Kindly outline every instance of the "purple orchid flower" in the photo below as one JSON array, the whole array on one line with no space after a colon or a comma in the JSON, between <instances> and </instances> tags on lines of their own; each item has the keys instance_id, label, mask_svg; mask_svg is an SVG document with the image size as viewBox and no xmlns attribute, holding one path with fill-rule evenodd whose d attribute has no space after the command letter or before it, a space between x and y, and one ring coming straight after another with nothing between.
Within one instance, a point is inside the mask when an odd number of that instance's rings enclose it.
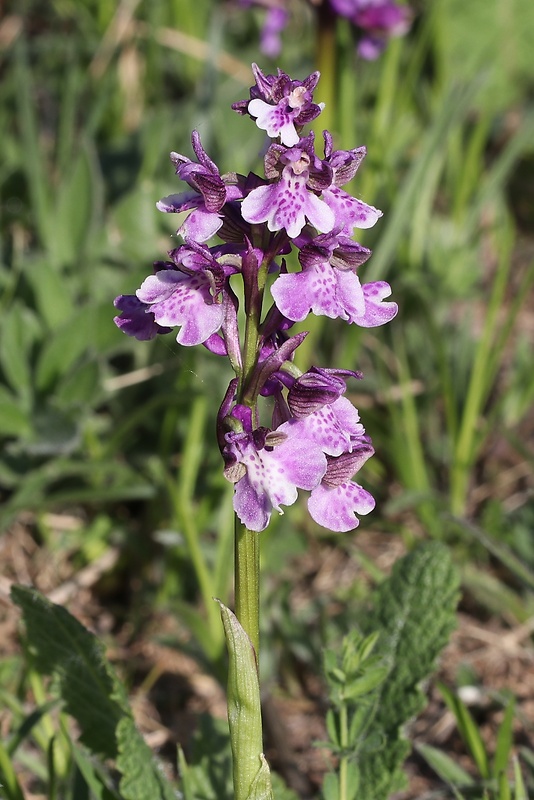
<instances>
[{"instance_id":1,"label":"purple orchid flower","mask_svg":"<svg viewBox=\"0 0 534 800\"><path fill-rule=\"evenodd\" d=\"M324 131L324 163L329 165L332 171L332 179L330 185L322 190L323 199L329 206L335 215L335 227L348 236L352 236L354 228L365 229L372 227L382 215L381 211L353 197L343 190L339 188L349 182L355 175L366 154L366 147L361 147L347 151L334 151L332 136L328 131Z\"/></svg>"},{"instance_id":2,"label":"purple orchid flower","mask_svg":"<svg viewBox=\"0 0 534 800\"><path fill-rule=\"evenodd\" d=\"M329 0L330 4L336 13L348 18L362 33L358 46L358 53L363 59L372 60L377 58L384 49L389 38L402 36L409 30L412 14L410 9L406 6L398 5L392 0Z\"/></svg>"},{"instance_id":3,"label":"purple orchid flower","mask_svg":"<svg viewBox=\"0 0 534 800\"><path fill-rule=\"evenodd\" d=\"M381 302L392 293L389 285L383 281L361 285L355 270L371 256L371 251L345 236L330 233L320 235L299 251L299 260L303 268L301 272L280 274L271 289L271 293L281 313L294 321L303 321L310 311L316 315L323 315L332 318L340 318L363 327L373 327L384 324L392 319L398 311L397 304Z\"/></svg>"},{"instance_id":4,"label":"purple orchid flower","mask_svg":"<svg viewBox=\"0 0 534 800\"><path fill-rule=\"evenodd\" d=\"M222 266L213 256L209 249L192 242L168 253L173 261L160 264L163 268L145 279L136 293L138 300L147 306L157 324L166 327L181 327L177 337L178 343L189 346L205 342L220 329L224 316L224 305L218 298L223 289L227 275L235 272L235 268Z\"/></svg>"},{"instance_id":5,"label":"purple orchid flower","mask_svg":"<svg viewBox=\"0 0 534 800\"><path fill-rule=\"evenodd\" d=\"M244 406L236 406L231 415L242 423L242 431L226 433L223 454L226 463L225 476L235 484L234 509L241 522L250 530L259 532L267 527L273 510L283 514L282 505L289 506L297 500L298 488L311 490L318 485L326 470L326 459L322 451L311 442L291 435L284 424L274 431L263 428L252 430L252 411Z\"/></svg>"},{"instance_id":6,"label":"purple orchid flower","mask_svg":"<svg viewBox=\"0 0 534 800\"><path fill-rule=\"evenodd\" d=\"M303 375L294 363L294 354L308 333L289 334L292 326L312 313L368 327L384 324L397 314L397 304L384 301L392 291L383 280L361 285L357 272L372 252L351 238L354 228L372 227L382 212L350 196L341 188L355 176L366 149L334 150L332 136L324 131L324 159L315 153L313 132L301 138L301 127L322 111L312 100L319 73L297 82L278 69L278 75L266 75L254 64L255 85L250 90L251 99L234 105L241 114L248 114L276 140L268 149L264 158L265 176L222 174L203 149L197 131L191 137L197 161L172 153L177 175L189 185L190 191L163 199L157 206L167 212L192 211L179 230L185 242L168 253L169 260L155 263L154 273L145 279L135 295L120 295L114 302L119 312L114 321L125 334L146 340L178 328L176 340L186 346L201 344L210 352L228 359L236 378L232 380L218 413L217 438L225 463L225 477L235 484L234 507L241 522L251 531L263 531L273 513L295 502L299 488L311 492L308 504L313 519L334 531L351 530L358 525L357 515L368 513L375 504L370 494L351 479L374 450L356 409L346 396L348 377L361 378L360 372L312 367ZM266 400L271 404L271 428L261 426L259 405ZM285 257L297 251L301 272L288 272ZM273 302L264 316L264 303L270 287ZM208 246L205 242L217 232L221 243Z\"/></svg>"},{"instance_id":7,"label":"purple orchid flower","mask_svg":"<svg viewBox=\"0 0 534 800\"><path fill-rule=\"evenodd\" d=\"M237 183L237 178L235 174L222 176L214 162L208 157L201 144L200 137L197 131L192 132L192 146L199 162L195 162L175 152L171 153L171 160L175 166L177 175L192 187L192 191L167 196L156 204L158 209L166 213L175 213L192 210L177 232L184 238L200 242L206 242L220 229L223 223L222 209L225 203L242 197L242 192Z\"/></svg>"},{"instance_id":8,"label":"purple orchid flower","mask_svg":"<svg viewBox=\"0 0 534 800\"><path fill-rule=\"evenodd\" d=\"M267 223L268 229L273 232L285 229L288 237L293 239L299 236L307 221L321 232L329 232L335 225L335 216L329 204L319 198L315 192L316 186L328 185L332 178L329 167L316 159L313 147L313 134L301 140L298 147L287 148L282 145L272 144L265 157L265 168L267 177L275 179L273 183L255 188L244 199L242 205L242 217L251 224Z\"/></svg>"},{"instance_id":9,"label":"purple orchid flower","mask_svg":"<svg viewBox=\"0 0 534 800\"><path fill-rule=\"evenodd\" d=\"M257 84L250 89L251 100L240 101L231 105L234 110L242 114L247 113L256 120L256 124L261 130L265 130L271 138L279 137L282 144L291 147L299 142L299 132L303 125L308 124L319 115L325 104L313 104L313 93L319 78L319 72L312 73L303 81L292 81L286 73L279 70L277 76L265 75L255 63L252 68Z\"/></svg>"}]
</instances>

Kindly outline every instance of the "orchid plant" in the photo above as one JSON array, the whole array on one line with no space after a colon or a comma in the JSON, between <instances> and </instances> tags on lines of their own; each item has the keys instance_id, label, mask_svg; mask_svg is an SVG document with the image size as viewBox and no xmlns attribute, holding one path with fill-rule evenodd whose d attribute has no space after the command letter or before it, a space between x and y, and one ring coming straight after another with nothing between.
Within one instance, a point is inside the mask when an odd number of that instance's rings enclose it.
<instances>
[{"instance_id":1,"label":"orchid plant","mask_svg":"<svg viewBox=\"0 0 534 800\"><path fill-rule=\"evenodd\" d=\"M264 177L221 172L204 150L198 132L193 132L192 143L196 161L175 152L170 155L178 177L189 185L187 191L166 197L156 205L165 213L190 212L177 231L183 242L158 263L134 295L121 295L115 300L117 325L125 333L142 341L173 333L183 346L202 345L216 356L227 358L234 373L217 414L217 436L226 478L234 484L235 536L235 615L222 605L223 620L229 649L242 668L231 670L228 698L236 799L245 800L264 771L257 676L243 688L241 675L255 671L259 652L259 533L268 526L273 510L279 513L296 501L299 488L309 493L307 508L314 522L334 532L352 531L376 505L370 493L353 479L375 450L355 408L346 395L348 381L363 378L358 371L313 365L303 374L294 363L294 354L307 335L290 331L311 313L369 328L388 322L398 313L387 282L360 283L358 272L372 252L353 239L354 230L373 227L382 212L349 194L342 187L352 180L366 154L365 147L336 151L331 133L323 131L322 155L317 154L314 133L303 134L303 127L317 118L324 107L312 98L319 79L318 71L299 82L278 69L277 75L266 75L253 63L254 82L248 99L233 104L234 112L250 117L271 140L264 157Z\"/></svg>"}]
</instances>

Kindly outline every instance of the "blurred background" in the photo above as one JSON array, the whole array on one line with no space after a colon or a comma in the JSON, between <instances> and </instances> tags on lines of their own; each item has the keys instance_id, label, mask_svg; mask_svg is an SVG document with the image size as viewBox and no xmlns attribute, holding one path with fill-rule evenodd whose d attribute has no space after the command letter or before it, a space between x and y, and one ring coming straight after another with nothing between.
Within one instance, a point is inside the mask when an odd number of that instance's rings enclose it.
<instances>
[{"instance_id":1,"label":"blurred background","mask_svg":"<svg viewBox=\"0 0 534 800\"><path fill-rule=\"evenodd\" d=\"M324 738L320 649L356 624L371 590L418 540L431 538L446 542L461 573L463 591L457 631L440 664L440 678L452 691L468 688L481 735L491 751L506 698L516 697L514 740L528 780L533 781L534 689L534 474L534 293L534 6L530 0L413 0L410 31L391 40L373 62L358 57L353 28L346 18L330 19L335 53L328 53L318 9L302 0L284 3L288 16L276 62L259 51L266 9L229 0L4 0L0 5L0 686L0 727L7 736L35 688L17 638L17 617L7 599L11 582L29 583L69 609L103 638L133 694L138 723L150 744L174 765L177 741L186 748L202 714L224 717L222 632L208 598L231 599L232 487L225 482L213 431L217 407L231 377L228 365L201 348L181 348L170 335L149 343L130 340L113 325L115 295L131 293L175 244L176 218L156 211L156 200L183 189L168 158L171 149L192 158L190 130L199 129L204 147L222 171L261 172L262 132L230 110L231 103L248 97L253 61L269 74L278 67L301 80L317 67L323 72L329 125L340 148L366 146L369 154L349 190L385 213L377 225L359 238L374 254L362 270L364 280L389 280L400 316L383 329L363 330L316 318L300 361L364 371L351 395L377 451L359 476L378 506L353 534L333 535L312 523L301 500L262 535L267 752L283 773L282 750L292 754L296 772L285 779L305 798L317 792L324 766L312 741ZM437 688L431 686L428 711L413 725L413 737L449 752L475 775L475 765ZM43 746L32 742L20 763L28 798L42 797ZM433 790L435 779L417 752L409 762L410 798Z\"/></svg>"}]
</instances>

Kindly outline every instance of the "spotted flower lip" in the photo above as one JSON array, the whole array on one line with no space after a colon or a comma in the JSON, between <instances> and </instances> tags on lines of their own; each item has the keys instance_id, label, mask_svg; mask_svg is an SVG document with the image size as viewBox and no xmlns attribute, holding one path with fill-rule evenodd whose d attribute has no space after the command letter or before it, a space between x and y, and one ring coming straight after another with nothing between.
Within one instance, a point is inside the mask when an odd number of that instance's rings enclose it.
<instances>
[{"instance_id":1,"label":"spotted flower lip","mask_svg":"<svg viewBox=\"0 0 534 800\"><path fill-rule=\"evenodd\" d=\"M359 524L358 516L369 514L375 507L375 500L369 492L351 479L375 452L368 437L362 437L353 446L350 453L344 453L336 457L327 457L327 470L320 484L313 489L308 500L308 510L312 518L319 524L335 532L345 532L355 529Z\"/></svg>"},{"instance_id":2,"label":"spotted flower lip","mask_svg":"<svg viewBox=\"0 0 534 800\"><path fill-rule=\"evenodd\" d=\"M251 224L260 224L266 222L269 230L275 232L284 229L290 239L298 237L307 222L322 232L328 232L334 227L335 217L329 205L312 190L313 180L318 181L324 172L316 167L313 149L313 136L299 141L299 147L287 148L283 146L272 145L265 157L266 174L270 178L274 178L274 182L254 189L244 199L241 208L243 218Z\"/></svg>"}]
</instances>

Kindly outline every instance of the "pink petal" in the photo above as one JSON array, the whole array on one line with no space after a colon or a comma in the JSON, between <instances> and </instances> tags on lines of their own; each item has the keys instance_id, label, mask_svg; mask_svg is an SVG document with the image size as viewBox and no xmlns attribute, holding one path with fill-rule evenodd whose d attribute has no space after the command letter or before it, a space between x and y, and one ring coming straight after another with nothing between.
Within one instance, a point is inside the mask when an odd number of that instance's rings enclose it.
<instances>
[{"instance_id":1,"label":"pink petal","mask_svg":"<svg viewBox=\"0 0 534 800\"><path fill-rule=\"evenodd\" d=\"M359 519L354 514L364 515L372 511L375 506L374 498L364 489L352 481L331 489L322 484L313 490L308 501L308 509L311 516L317 523L334 532L345 532L355 529L359 524Z\"/></svg>"}]
</instances>

